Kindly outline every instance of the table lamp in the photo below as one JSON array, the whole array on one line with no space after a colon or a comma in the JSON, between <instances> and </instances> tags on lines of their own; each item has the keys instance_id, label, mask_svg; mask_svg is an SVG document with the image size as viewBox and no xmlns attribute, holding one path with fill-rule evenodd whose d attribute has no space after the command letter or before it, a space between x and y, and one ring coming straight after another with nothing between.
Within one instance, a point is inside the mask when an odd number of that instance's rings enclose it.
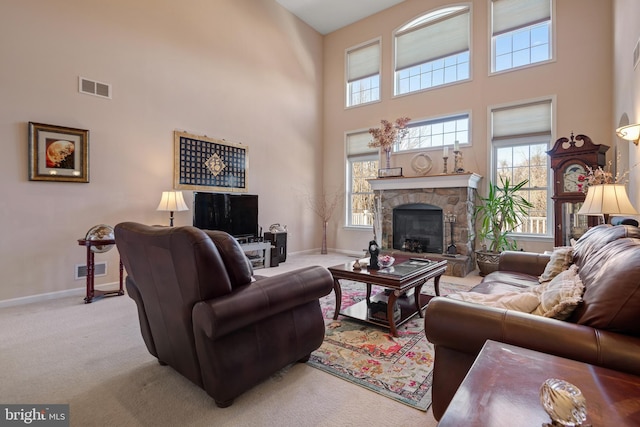
<instances>
[{"instance_id":1,"label":"table lamp","mask_svg":"<svg viewBox=\"0 0 640 427\"><path fill-rule=\"evenodd\" d=\"M174 213L176 211L184 211L189 210L185 202L181 191L163 191L161 200L157 208L158 211L170 211L170 226L173 227Z\"/></svg>"},{"instance_id":2,"label":"table lamp","mask_svg":"<svg viewBox=\"0 0 640 427\"><path fill-rule=\"evenodd\" d=\"M624 184L602 184L600 185L593 185L589 186L585 200L581 208L577 213L580 215L604 216L604 223L608 223L608 219L609 215L637 215L638 213L631 203L627 195Z\"/></svg>"}]
</instances>

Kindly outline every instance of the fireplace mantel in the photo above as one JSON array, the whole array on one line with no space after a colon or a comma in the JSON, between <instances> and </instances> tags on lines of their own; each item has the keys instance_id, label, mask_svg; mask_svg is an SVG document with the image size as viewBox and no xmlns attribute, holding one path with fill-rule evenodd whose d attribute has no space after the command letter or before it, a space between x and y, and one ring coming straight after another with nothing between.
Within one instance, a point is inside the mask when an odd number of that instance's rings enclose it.
<instances>
[{"instance_id":1,"label":"fireplace mantel","mask_svg":"<svg viewBox=\"0 0 640 427\"><path fill-rule=\"evenodd\" d=\"M373 191L380 190L418 189L427 188L470 188L477 189L482 176L475 173L460 173L458 174L446 174L426 176L370 179L368 181Z\"/></svg>"}]
</instances>

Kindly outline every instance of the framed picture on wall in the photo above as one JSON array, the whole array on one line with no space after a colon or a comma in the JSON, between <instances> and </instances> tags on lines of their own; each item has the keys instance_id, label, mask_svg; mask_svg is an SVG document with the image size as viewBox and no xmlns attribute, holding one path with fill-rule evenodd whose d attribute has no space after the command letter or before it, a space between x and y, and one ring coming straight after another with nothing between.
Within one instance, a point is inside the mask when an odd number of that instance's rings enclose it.
<instances>
[{"instance_id":1,"label":"framed picture on wall","mask_svg":"<svg viewBox=\"0 0 640 427\"><path fill-rule=\"evenodd\" d=\"M49 181L89 183L89 162L88 147L89 131L87 130L29 122L29 181Z\"/></svg>"},{"instance_id":2,"label":"framed picture on wall","mask_svg":"<svg viewBox=\"0 0 640 427\"><path fill-rule=\"evenodd\" d=\"M238 143L233 143L228 141L200 136L174 130L174 188L180 190L189 190L219 192L248 192L248 146Z\"/></svg>"}]
</instances>

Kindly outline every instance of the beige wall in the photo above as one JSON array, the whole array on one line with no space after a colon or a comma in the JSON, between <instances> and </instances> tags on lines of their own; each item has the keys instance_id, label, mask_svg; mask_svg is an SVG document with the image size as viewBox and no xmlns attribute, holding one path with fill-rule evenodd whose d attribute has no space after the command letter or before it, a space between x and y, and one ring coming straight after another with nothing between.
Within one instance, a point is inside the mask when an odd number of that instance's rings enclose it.
<instances>
[{"instance_id":1,"label":"beige wall","mask_svg":"<svg viewBox=\"0 0 640 427\"><path fill-rule=\"evenodd\" d=\"M626 124L640 123L640 66L633 68L633 51L640 37L640 28L637 21L640 16L640 3L636 0L615 0L614 5L615 30L614 34L615 54L614 87L613 128ZM618 172L630 171L629 188L629 197L636 209L640 209L640 173L638 164L640 163L640 148L631 142L616 137L616 147L620 154Z\"/></svg>"},{"instance_id":2,"label":"beige wall","mask_svg":"<svg viewBox=\"0 0 640 427\"><path fill-rule=\"evenodd\" d=\"M472 131L472 147L463 149L465 169L488 177L488 109L495 105L542 97L555 97L554 140L572 132L587 134L597 143L612 145L615 136L612 126L612 43L613 35L611 2L598 0L556 0L555 31L557 40L555 62L492 76L488 76L490 43L488 26L489 20L488 0L476 0L472 2L472 81L395 98L392 95L393 88L392 31L423 13L454 2L438 0L408 0L394 7L326 36L324 45L325 95L324 113L325 169L325 186L336 186L344 183L344 141L346 132L377 126L381 118L392 119L403 116L419 119L467 111L471 111ZM381 102L345 110L344 59L346 49L377 37L382 37ZM373 234L369 231L342 230L343 218L336 217L330 227L334 231L337 247L355 250L362 249ZM541 241L518 241L527 250L543 250L552 248L552 238ZM412 154L392 158L392 166L402 166L406 177L411 174L410 161ZM434 161L433 173L442 170L441 149L427 151ZM485 178L481 184L483 191L488 182Z\"/></svg>"},{"instance_id":3,"label":"beige wall","mask_svg":"<svg viewBox=\"0 0 640 427\"><path fill-rule=\"evenodd\" d=\"M155 212L162 191L173 187L173 130L180 130L246 144L250 155L249 192L260 195L260 223L266 229L275 221L288 225L291 252L320 247L319 222L303 203L300 192L317 193L322 186L322 37L271 0L162 1L148 0L99 2L94 0L0 0L0 125L1 163L0 252L0 301L83 287L84 281L74 279L74 265L85 263L85 250L76 243L92 225L132 220L150 224L168 224L167 212ZM27 180L27 123L31 121L90 130L90 184L33 182ZM114 85L112 101L78 93L78 75ZM108 277L97 278L97 285L117 281L117 250L96 256L96 261L108 261ZM190 224L192 211L176 213L176 225ZM187 204L191 205L192 192L184 191Z\"/></svg>"}]
</instances>

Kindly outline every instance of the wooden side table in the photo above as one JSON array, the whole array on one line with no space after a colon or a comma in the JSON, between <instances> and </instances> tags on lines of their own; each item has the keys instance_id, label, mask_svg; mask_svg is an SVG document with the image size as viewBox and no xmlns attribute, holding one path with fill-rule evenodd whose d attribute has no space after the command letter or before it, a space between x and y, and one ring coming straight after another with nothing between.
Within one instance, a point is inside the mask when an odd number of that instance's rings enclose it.
<instances>
[{"instance_id":1,"label":"wooden side table","mask_svg":"<svg viewBox=\"0 0 640 427\"><path fill-rule=\"evenodd\" d=\"M123 284L123 265L121 259L119 262L119 289L107 291L95 290L94 285L95 263L95 252L91 249L93 246L114 245L115 241L114 239L102 240L96 240L78 239L78 245L86 247L86 262L87 266L86 285L86 296L84 299L85 303L91 303L94 298L105 296L117 296L124 295Z\"/></svg>"},{"instance_id":2,"label":"wooden side table","mask_svg":"<svg viewBox=\"0 0 640 427\"><path fill-rule=\"evenodd\" d=\"M539 397L539 389L547 378L556 378L568 381L578 387L586 398L587 420L585 425L600 426L640 426L640 377L511 345L488 340L469 371L439 422L438 427L470 426L487 427L507 426L538 427L552 423L550 417L544 410Z\"/></svg>"}]
</instances>

